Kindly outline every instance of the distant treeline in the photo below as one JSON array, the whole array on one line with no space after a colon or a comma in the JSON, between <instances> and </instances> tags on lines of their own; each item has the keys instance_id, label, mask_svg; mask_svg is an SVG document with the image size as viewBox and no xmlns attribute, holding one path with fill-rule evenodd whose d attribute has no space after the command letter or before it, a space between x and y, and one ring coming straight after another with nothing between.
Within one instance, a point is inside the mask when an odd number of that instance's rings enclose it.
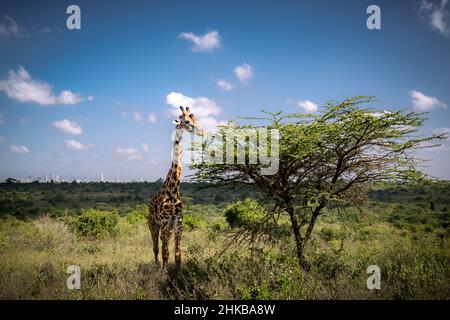
<instances>
[{"instance_id":1,"label":"distant treeline","mask_svg":"<svg viewBox=\"0 0 450 320\"><path fill-rule=\"evenodd\" d=\"M155 182L143 182L121 183L100 182L78 183L74 182L50 183L14 183L10 181L0 184L0 215L13 215L20 218L42 214L56 215L77 213L83 208L112 209L116 210L121 214L127 214L130 209L139 204L146 204L151 198L162 186L162 180ZM372 187L368 193L368 200L409 205L413 203L424 209L432 211L447 212L450 205L450 181L439 181L421 186L391 183L378 184ZM192 204L212 204L222 206L238 199L254 198L261 202L265 201L255 190L245 186L220 186L203 183L196 183L182 182L181 189L185 206Z\"/></svg>"}]
</instances>

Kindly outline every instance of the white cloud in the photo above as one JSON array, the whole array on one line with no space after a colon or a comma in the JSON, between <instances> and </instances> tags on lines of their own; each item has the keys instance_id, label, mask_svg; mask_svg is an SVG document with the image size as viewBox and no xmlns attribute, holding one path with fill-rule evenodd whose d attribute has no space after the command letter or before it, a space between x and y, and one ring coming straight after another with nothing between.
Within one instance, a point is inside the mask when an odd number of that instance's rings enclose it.
<instances>
[{"instance_id":1,"label":"white cloud","mask_svg":"<svg viewBox=\"0 0 450 320\"><path fill-rule=\"evenodd\" d=\"M60 121L55 121L53 124L54 127L65 133L71 134L74 135L79 135L83 133L81 126L79 126L76 122L72 122L66 119L64 119Z\"/></svg>"},{"instance_id":2,"label":"white cloud","mask_svg":"<svg viewBox=\"0 0 450 320\"><path fill-rule=\"evenodd\" d=\"M148 152L149 151L149 147L148 144L144 144L146 143L142 144L142 149L144 152Z\"/></svg>"},{"instance_id":3,"label":"white cloud","mask_svg":"<svg viewBox=\"0 0 450 320\"><path fill-rule=\"evenodd\" d=\"M192 98L176 92L170 92L166 97L166 103L172 107L170 110L171 114L177 118L180 114L179 106L189 107L191 111L196 117L204 130L209 131L213 130L222 123L214 117L221 113L221 109L214 100L203 97Z\"/></svg>"},{"instance_id":4,"label":"white cloud","mask_svg":"<svg viewBox=\"0 0 450 320\"><path fill-rule=\"evenodd\" d=\"M422 0L421 3L419 10L419 13L425 10L425 11L427 10L431 10L433 7L433 3L426 1L427 0Z\"/></svg>"},{"instance_id":5,"label":"white cloud","mask_svg":"<svg viewBox=\"0 0 450 320\"><path fill-rule=\"evenodd\" d=\"M438 3L434 3L430 1L430 2L426 0L422 0L419 10L419 14L425 14L429 20L431 27L439 32L444 35L450 35L450 31L446 20L449 15L449 11L446 11L446 7L448 0L442 0Z\"/></svg>"},{"instance_id":6,"label":"white cloud","mask_svg":"<svg viewBox=\"0 0 450 320\"><path fill-rule=\"evenodd\" d=\"M387 110L383 110L382 112L371 112L366 114L369 115L370 115L376 118L380 118L387 115L391 114L393 113Z\"/></svg>"},{"instance_id":7,"label":"white cloud","mask_svg":"<svg viewBox=\"0 0 450 320\"><path fill-rule=\"evenodd\" d=\"M241 83L245 84L246 83L251 79L254 77L254 71L252 66L246 63L243 63L243 64L236 67L235 66L234 72L237 77Z\"/></svg>"},{"instance_id":8,"label":"white cloud","mask_svg":"<svg viewBox=\"0 0 450 320\"><path fill-rule=\"evenodd\" d=\"M387 110L383 110L382 112L374 111L366 113L365 114L365 115L369 115L374 117L375 118L382 118L387 119L392 118L392 112ZM416 130L417 129L415 126L409 125L394 125L393 127L402 132L411 132Z\"/></svg>"},{"instance_id":9,"label":"white cloud","mask_svg":"<svg viewBox=\"0 0 450 320\"><path fill-rule=\"evenodd\" d=\"M88 101L94 101L95 97L93 95L89 95L87 98Z\"/></svg>"},{"instance_id":10,"label":"white cloud","mask_svg":"<svg viewBox=\"0 0 450 320\"><path fill-rule=\"evenodd\" d=\"M78 94L73 93L69 90L65 90L60 93L60 94L57 101L61 104L76 104L84 100L84 98Z\"/></svg>"},{"instance_id":11,"label":"white cloud","mask_svg":"<svg viewBox=\"0 0 450 320\"><path fill-rule=\"evenodd\" d=\"M180 112L179 106L189 107L194 114L198 117L206 117L212 115L216 115L220 114L221 110L214 100L205 97L201 97L193 98L186 96L181 93L171 92L166 97L166 103L170 105L174 108L172 114L178 116Z\"/></svg>"},{"instance_id":12,"label":"white cloud","mask_svg":"<svg viewBox=\"0 0 450 320\"><path fill-rule=\"evenodd\" d=\"M213 30L214 31L209 32L202 36L198 36L191 32L185 33L181 33L178 37L192 42L193 46L191 50L196 52L205 51L210 51L220 46L220 36L217 31Z\"/></svg>"},{"instance_id":13,"label":"white cloud","mask_svg":"<svg viewBox=\"0 0 450 320\"><path fill-rule=\"evenodd\" d=\"M216 84L221 90L226 91L231 91L233 88L232 83L231 85L228 81L221 79L219 79Z\"/></svg>"},{"instance_id":14,"label":"white cloud","mask_svg":"<svg viewBox=\"0 0 450 320\"><path fill-rule=\"evenodd\" d=\"M297 104L304 112L309 113L314 113L318 111L318 105L311 101L307 100L300 100L302 101L298 101Z\"/></svg>"},{"instance_id":15,"label":"white cloud","mask_svg":"<svg viewBox=\"0 0 450 320\"><path fill-rule=\"evenodd\" d=\"M443 12L439 10L435 10L431 15L431 25L436 29L443 34L447 33L446 32L446 22L444 19Z\"/></svg>"},{"instance_id":16,"label":"white cloud","mask_svg":"<svg viewBox=\"0 0 450 320\"><path fill-rule=\"evenodd\" d=\"M137 111L134 111L132 115L134 121L139 122L141 122L143 118L141 113Z\"/></svg>"},{"instance_id":17,"label":"white cloud","mask_svg":"<svg viewBox=\"0 0 450 320\"><path fill-rule=\"evenodd\" d=\"M156 115L153 113L149 113L148 117L147 121L148 119L148 122L153 124L156 123L157 119Z\"/></svg>"},{"instance_id":18,"label":"white cloud","mask_svg":"<svg viewBox=\"0 0 450 320\"><path fill-rule=\"evenodd\" d=\"M225 121L220 121L213 117L205 117L200 120L199 121L202 128L208 132L211 132L216 131L219 126L225 124Z\"/></svg>"},{"instance_id":19,"label":"white cloud","mask_svg":"<svg viewBox=\"0 0 450 320\"><path fill-rule=\"evenodd\" d=\"M13 153L24 154L29 153L30 151L26 146L22 145L12 145L9 147L9 151Z\"/></svg>"},{"instance_id":20,"label":"white cloud","mask_svg":"<svg viewBox=\"0 0 450 320\"><path fill-rule=\"evenodd\" d=\"M138 160L142 159L142 156L140 155L138 150L133 148L117 148L115 151L116 154L122 157L124 157L128 159L129 160Z\"/></svg>"},{"instance_id":21,"label":"white cloud","mask_svg":"<svg viewBox=\"0 0 450 320\"><path fill-rule=\"evenodd\" d=\"M444 144L440 144L439 142L434 143L429 141L426 141L419 144L419 145L424 151L431 152L437 152L448 151L450 150L450 146Z\"/></svg>"},{"instance_id":22,"label":"white cloud","mask_svg":"<svg viewBox=\"0 0 450 320\"><path fill-rule=\"evenodd\" d=\"M450 128L446 127L440 127L442 128L433 129L433 133L437 134L444 133L450 133Z\"/></svg>"},{"instance_id":23,"label":"white cloud","mask_svg":"<svg viewBox=\"0 0 450 320\"><path fill-rule=\"evenodd\" d=\"M438 107L445 108L448 106L442 102L438 99L434 97L428 96L420 92L415 90L412 90L408 92L412 99L412 104L415 110L418 111L428 111Z\"/></svg>"},{"instance_id":24,"label":"white cloud","mask_svg":"<svg viewBox=\"0 0 450 320\"><path fill-rule=\"evenodd\" d=\"M435 134L444 134L448 137L445 139L450 140L450 128L446 127L441 127L443 128L434 129L433 132Z\"/></svg>"},{"instance_id":25,"label":"white cloud","mask_svg":"<svg viewBox=\"0 0 450 320\"><path fill-rule=\"evenodd\" d=\"M75 150L86 150L90 147L92 147L92 145L88 144L88 145L80 143L79 141L73 140L65 140L65 146L70 149Z\"/></svg>"},{"instance_id":26,"label":"white cloud","mask_svg":"<svg viewBox=\"0 0 450 320\"><path fill-rule=\"evenodd\" d=\"M64 90L57 96L53 93L53 89L48 83L38 80L34 80L26 70L21 65L17 71L10 70L8 74L8 79L0 80L0 91L4 91L8 97L20 102L33 102L41 105L64 104L76 104L84 100L84 99L81 95L74 93L69 90Z\"/></svg>"},{"instance_id":27,"label":"white cloud","mask_svg":"<svg viewBox=\"0 0 450 320\"><path fill-rule=\"evenodd\" d=\"M8 15L4 15L3 17L5 21L1 22L0 23L0 39L6 39L12 37L18 38L22 37L27 36L27 33L25 29L18 25L16 21Z\"/></svg>"}]
</instances>

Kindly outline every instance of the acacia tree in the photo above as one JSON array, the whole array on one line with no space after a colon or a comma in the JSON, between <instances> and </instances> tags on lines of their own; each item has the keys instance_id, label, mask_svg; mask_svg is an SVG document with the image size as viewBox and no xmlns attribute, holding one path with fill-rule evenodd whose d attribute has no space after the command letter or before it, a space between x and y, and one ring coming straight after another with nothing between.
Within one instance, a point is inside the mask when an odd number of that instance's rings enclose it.
<instances>
[{"instance_id":1,"label":"acacia tree","mask_svg":"<svg viewBox=\"0 0 450 320\"><path fill-rule=\"evenodd\" d=\"M422 161L416 157L415 151L431 144L425 142L443 137L438 135L426 137L417 136L417 132L425 120L423 113L398 111L394 112L379 112L361 105L374 101L371 97L353 97L339 103L329 102L324 109L316 114L300 114L266 113L264 118L246 118L269 123L264 125L245 125L229 124L220 129L223 134L228 130L262 127L279 130L279 169L275 175L263 175L260 170L263 164L212 163L208 162L197 163L191 166L196 170L194 176L195 180L223 184L245 184L255 186L275 206L266 214L272 218L279 213L288 215L296 247L296 252L300 267L308 269L308 264L305 258L305 248L311 237L317 219L326 207L353 204L361 204L367 184L378 181L417 181L425 178L418 167ZM247 157L253 148L246 148Z\"/></svg>"}]
</instances>

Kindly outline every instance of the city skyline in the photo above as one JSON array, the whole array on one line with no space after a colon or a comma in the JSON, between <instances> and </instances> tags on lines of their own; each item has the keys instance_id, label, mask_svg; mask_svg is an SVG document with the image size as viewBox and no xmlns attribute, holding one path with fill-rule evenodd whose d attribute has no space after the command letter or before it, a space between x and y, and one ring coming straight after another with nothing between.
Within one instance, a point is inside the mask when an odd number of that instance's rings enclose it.
<instances>
[{"instance_id":1,"label":"city skyline","mask_svg":"<svg viewBox=\"0 0 450 320\"><path fill-rule=\"evenodd\" d=\"M69 179L53 172L49 174L45 174L41 176L37 176L33 177L34 176L29 175L24 178L9 177L4 180L13 179L22 183L29 183L33 182L48 183L71 182L75 182L79 183L84 182L94 182L115 183L141 182L153 182L158 180L162 178L160 178L153 181L145 180L141 176L137 179L122 180L118 179L111 179L105 178L103 172L100 173L97 179L93 178L94 179Z\"/></svg>"}]
</instances>

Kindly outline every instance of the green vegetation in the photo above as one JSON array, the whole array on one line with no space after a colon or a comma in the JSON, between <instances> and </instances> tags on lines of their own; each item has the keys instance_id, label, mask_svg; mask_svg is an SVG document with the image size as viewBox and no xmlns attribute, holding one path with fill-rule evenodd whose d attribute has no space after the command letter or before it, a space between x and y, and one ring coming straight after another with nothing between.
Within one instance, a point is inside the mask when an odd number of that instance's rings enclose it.
<instances>
[{"instance_id":1,"label":"green vegetation","mask_svg":"<svg viewBox=\"0 0 450 320\"><path fill-rule=\"evenodd\" d=\"M330 103L326 110L315 115L295 115L269 114L270 127L280 131L279 171L272 175L261 175L261 164L202 164L195 166L197 183L181 183L181 190L184 196L184 231L182 239L183 263L179 271L170 266L167 272L153 263L151 240L147 224L147 202L161 186L161 182L120 184L102 183L20 184L11 179L0 185L0 298L21 299L104 299L119 298L144 299L450 299L450 181L427 180L415 167L420 161L412 155L422 142L437 139L443 136L415 137L424 120L422 114L397 112L377 114L357 106L372 99L356 97L337 104ZM68 290L66 268L71 265L80 265L82 290ZM381 290L367 290L367 267L378 265L381 271ZM249 145L246 152L261 152ZM230 130L242 128L234 124Z\"/></svg>"},{"instance_id":2,"label":"green vegetation","mask_svg":"<svg viewBox=\"0 0 450 320\"><path fill-rule=\"evenodd\" d=\"M234 202L227 206L225 210L225 216L228 223L232 228L237 227L241 227L246 228L256 224L261 223L265 215L264 213L264 209L257 201L248 198L243 201L238 200Z\"/></svg>"},{"instance_id":3,"label":"green vegetation","mask_svg":"<svg viewBox=\"0 0 450 320\"><path fill-rule=\"evenodd\" d=\"M143 195L156 188L158 183L110 184L0 184L0 298L25 299L108 299L112 298L147 299L218 299L222 298L245 299L450 299L450 293L450 230L450 182L442 181L421 186L404 184L376 184L370 190L368 204L362 209L350 207L345 211L334 212L332 208L326 209L317 224L317 231L312 237L306 255L311 266L308 273L299 268L295 256L295 242L290 233L279 232L276 242L256 246L232 245L223 253L224 246L241 226L230 227L224 212L250 213L250 221L258 217L258 197L251 189L218 187L204 189L204 185L183 183L182 188L183 195L191 200L185 207L185 227L182 244L184 262L178 275L174 276L171 266L166 274L153 263L150 235L147 227L145 202L137 203L133 197L120 204L121 210L115 211L115 199L120 196L120 190ZM367 266L377 264L381 267L382 288L378 292L366 289ZM79 265L82 271L82 290L66 290L67 268L71 264ZM59 185L62 197L70 202L56 202L55 207L48 205L45 194L54 192ZM72 221L79 221L86 232L79 234ZM89 202L80 201L86 198L85 189L92 193ZM30 211L26 201L30 201L35 209ZM102 218L109 222L96 227ZM78 209L71 207L74 202L81 203ZM172 245L170 261L174 262ZM221 201L217 201L216 194L221 196Z\"/></svg>"},{"instance_id":4,"label":"green vegetation","mask_svg":"<svg viewBox=\"0 0 450 320\"><path fill-rule=\"evenodd\" d=\"M77 235L87 237L91 237L96 239L103 238L109 235L115 235L117 230L117 226L119 215L115 212L103 211L92 209L82 209L80 214L71 218L69 223L72 228Z\"/></svg>"},{"instance_id":5,"label":"green vegetation","mask_svg":"<svg viewBox=\"0 0 450 320\"><path fill-rule=\"evenodd\" d=\"M145 205L137 205L128 213L127 218L127 220L131 225L139 223L142 224L147 222L148 216L148 207Z\"/></svg>"},{"instance_id":6,"label":"green vegetation","mask_svg":"<svg viewBox=\"0 0 450 320\"><path fill-rule=\"evenodd\" d=\"M317 222L327 207L344 208L350 206L361 206L365 204L366 190L370 183L386 181L423 182L426 178L417 166L423 162L416 155L417 150L424 147L422 143L442 139L444 135L420 136L417 133L426 119L422 113L401 111L391 112L379 112L363 105L375 101L372 97L356 96L340 102L328 102L326 107L314 114L286 114L281 111L274 113L265 111L263 117L247 119L263 121L263 125L241 124L231 123L221 126L218 133L208 137L207 141L196 145L196 149L205 158L216 151L203 146L212 146L216 149L221 149L222 160L229 157L236 161L218 162L205 161L196 163L191 167L196 169L194 176L196 181L218 184L234 184L251 185L263 195L266 203L271 205L270 209L265 210L265 221L269 222L271 229L279 218L285 216L289 218L292 234L296 243L296 254L300 268L308 270L310 265L306 258L305 253ZM241 233L243 238L250 238L252 242L263 234L267 234L267 228L247 228L246 232ZM236 147L228 151L225 143L221 144L217 143L223 136L230 137ZM269 166L263 161L269 153L273 156L271 168L277 166L269 175L265 172ZM238 151L243 149L245 158L257 160L240 163ZM257 136L254 132L254 139L248 139L248 130L259 131L258 135L261 142L257 144ZM268 134L269 130L277 131L278 135Z\"/></svg>"}]
</instances>

